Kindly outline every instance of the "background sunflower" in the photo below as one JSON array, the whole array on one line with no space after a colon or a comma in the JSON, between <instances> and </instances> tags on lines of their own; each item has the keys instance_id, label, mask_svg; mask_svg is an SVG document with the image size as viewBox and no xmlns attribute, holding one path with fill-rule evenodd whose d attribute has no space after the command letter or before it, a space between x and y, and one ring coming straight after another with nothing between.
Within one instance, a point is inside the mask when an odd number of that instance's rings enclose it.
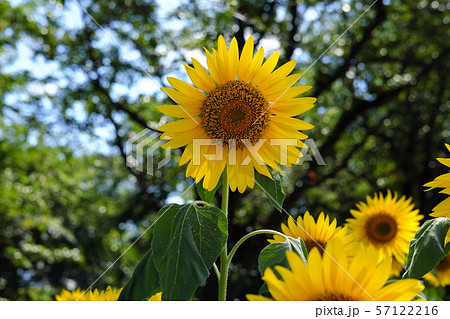
<instances>
[{"instance_id":1,"label":"background sunflower","mask_svg":"<svg viewBox=\"0 0 450 319\"><path fill-rule=\"evenodd\" d=\"M428 187L432 187L443 188L440 192L447 195L450 195L450 173L446 173L437 177L432 181L425 184L424 186ZM439 217L441 216L450 218L450 198L446 198L439 204L433 208L433 212L430 216ZM448 168L450 168L450 158L437 158L437 160ZM446 147L450 152L450 145L446 143Z\"/></svg>"},{"instance_id":2,"label":"background sunflower","mask_svg":"<svg viewBox=\"0 0 450 319\"><path fill-rule=\"evenodd\" d=\"M361 241L367 245L373 245L379 252L380 260L394 257L400 264L405 262L410 242L419 228L419 221L424 217L419 214L418 208L414 210L411 197L407 200L405 196L398 198L397 194L392 195L389 190L385 197L381 193L376 194L372 197L366 196L366 202L360 202L356 205L359 210L350 210L353 217L345 221L350 229L349 232L355 242Z\"/></svg>"},{"instance_id":3,"label":"background sunflower","mask_svg":"<svg viewBox=\"0 0 450 319\"><path fill-rule=\"evenodd\" d=\"M353 251L354 247L351 236L347 233L347 227L337 227L337 222L334 218L331 223L328 214L327 216L322 212L319 216L316 223L308 211L307 211L303 217L299 216L295 222L292 218L288 218L286 227L285 223L281 225L281 230L286 235L295 238L301 238L304 242L308 252L314 247L317 247L322 254L328 241L334 238L339 238L343 246L341 247L350 255ZM284 238L279 235L274 235L274 238L267 240L271 243L276 242L284 242Z\"/></svg>"},{"instance_id":4,"label":"background sunflower","mask_svg":"<svg viewBox=\"0 0 450 319\"><path fill-rule=\"evenodd\" d=\"M447 254L444 258L436 267L433 272L428 273L424 277L425 280L429 281L432 285L437 286L445 286L450 285L450 254Z\"/></svg>"}]
</instances>

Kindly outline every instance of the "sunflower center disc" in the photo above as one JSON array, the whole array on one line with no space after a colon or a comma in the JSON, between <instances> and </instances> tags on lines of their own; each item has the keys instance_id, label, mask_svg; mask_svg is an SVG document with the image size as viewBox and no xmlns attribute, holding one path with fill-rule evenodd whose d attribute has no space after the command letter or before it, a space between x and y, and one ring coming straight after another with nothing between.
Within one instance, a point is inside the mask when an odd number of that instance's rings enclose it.
<instances>
[{"instance_id":1,"label":"sunflower center disc","mask_svg":"<svg viewBox=\"0 0 450 319\"><path fill-rule=\"evenodd\" d=\"M240 148L244 147L242 140L248 140L254 145L258 142L265 130L269 122L268 103L260 91L251 85L241 81L235 80L218 87L208 95L202 106L202 112L201 123L210 138L223 141L224 145L228 145L230 141L235 141L237 147Z\"/></svg>"},{"instance_id":2,"label":"sunflower center disc","mask_svg":"<svg viewBox=\"0 0 450 319\"><path fill-rule=\"evenodd\" d=\"M252 123L252 111L250 107L245 103L241 101L237 100L233 100L223 107L223 116L218 120L222 126L227 132L234 133L238 133L246 131L250 127Z\"/></svg>"},{"instance_id":3,"label":"sunflower center disc","mask_svg":"<svg viewBox=\"0 0 450 319\"><path fill-rule=\"evenodd\" d=\"M304 242L308 253L313 249L311 248L317 247L321 255L323 255L323 251L326 244L326 243L319 241L314 241L311 239L308 239L304 240Z\"/></svg>"},{"instance_id":4,"label":"sunflower center disc","mask_svg":"<svg viewBox=\"0 0 450 319\"><path fill-rule=\"evenodd\" d=\"M397 232L397 227L398 229L397 223L391 216L383 214L379 214L368 219L365 226L367 235L370 239L376 242L381 243L385 243L391 241L395 236Z\"/></svg>"},{"instance_id":5,"label":"sunflower center disc","mask_svg":"<svg viewBox=\"0 0 450 319\"><path fill-rule=\"evenodd\" d=\"M313 301L358 301L354 299L348 296L347 296L340 294L329 293L321 296L320 296L316 299Z\"/></svg>"},{"instance_id":6,"label":"sunflower center disc","mask_svg":"<svg viewBox=\"0 0 450 319\"><path fill-rule=\"evenodd\" d=\"M445 271L449 269L450 269L450 255L448 255L435 267L436 271Z\"/></svg>"}]
</instances>

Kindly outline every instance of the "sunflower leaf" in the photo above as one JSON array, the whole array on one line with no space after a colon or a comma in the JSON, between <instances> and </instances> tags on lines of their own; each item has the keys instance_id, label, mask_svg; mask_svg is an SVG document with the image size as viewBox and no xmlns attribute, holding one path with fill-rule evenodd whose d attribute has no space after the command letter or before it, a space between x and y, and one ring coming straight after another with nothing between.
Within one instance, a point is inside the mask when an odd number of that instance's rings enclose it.
<instances>
[{"instance_id":1,"label":"sunflower leaf","mask_svg":"<svg viewBox=\"0 0 450 319\"><path fill-rule=\"evenodd\" d=\"M221 182L222 178L220 178L219 181L216 186L213 190L209 191L203 187L201 183L196 183L196 187L198 195L199 195L202 200L208 203L212 203L212 201L216 192L221 186Z\"/></svg>"},{"instance_id":2,"label":"sunflower leaf","mask_svg":"<svg viewBox=\"0 0 450 319\"><path fill-rule=\"evenodd\" d=\"M446 235L450 227L450 218L440 217L425 222L416 233L410 244L409 251L406 263L406 270L402 278L413 278L418 279L435 268L439 263L450 251L450 244L444 246Z\"/></svg>"},{"instance_id":3,"label":"sunflower leaf","mask_svg":"<svg viewBox=\"0 0 450 319\"><path fill-rule=\"evenodd\" d=\"M288 236L285 242L276 243L272 243L266 246L261 252L258 259L258 268L261 274L264 275L264 272L269 266L273 271L275 266L279 265L289 269L289 266L286 255L286 251L293 251L301 257L305 264L307 263L307 252L305 244L301 238L296 239Z\"/></svg>"},{"instance_id":4,"label":"sunflower leaf","mask_svg":"<svg viewBox=\"0 0 450 319\"><path fill-rule=\"evenodd\" d=\"M162 208L155 226L152 243L155 264L160 276L160 283L163 293L162 300L189 300L195 292L199 285L209 276L211 267L223 249L227 238L227 218L221 210L212 206L200 206L196 204L188 204L184 205L169 205Z\"/></svg>"},{"instance_id":5,"label":"sunflower leaf","mask_svg":"<svg viewBox=\"0 0 450 319\"><path fill-rule=\"evenodd\" d=\"M281 212L283 203L286 195L282 186L280 180L276 179L273 180L256 172L255 177L255 181L257 186L262 189L264 193L269 200L269 201L275 208Z\"/></svg>"},{"instance_id":6,"label":"sunflower leaf","mask_svg":"<svg viewBox=\"0 0 450 319\"><path fill-rule=\"evenodd\" d=\"M119 301L130 300L139 301L144 300L148 300L151 296L160 291L159 284L159 275L155 267L152 249L150 248L141 260L138 265L135 269L131 277L126 284L123 289L118 299Z\"/></svg>"}]
</instances>

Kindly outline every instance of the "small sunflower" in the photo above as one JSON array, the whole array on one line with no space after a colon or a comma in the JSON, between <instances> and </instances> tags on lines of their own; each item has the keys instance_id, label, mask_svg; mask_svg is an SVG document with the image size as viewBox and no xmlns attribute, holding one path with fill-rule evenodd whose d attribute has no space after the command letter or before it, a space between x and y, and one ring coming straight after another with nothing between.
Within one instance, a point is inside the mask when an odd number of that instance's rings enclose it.
<instances>
[{"instance_id":1,"label":"small sunflower","mask_svg":"<svg viewBox=\"0 0 450 319\"><path fill-rule=\"evenodd\" d=\"M100 290L96 289L93 291L90 290L84 294L85 290L78 288L73 291L69 291L64 289L59 295L56 295L56 300L59 301L113 301L117 301L118 298L122 289L114 289L109 286L104 290Z\"/></svg>"},{"instance_id":2,"label":"small sunflower","mask_svg":"<svg viewBox=\"0 0 450 319\"><path fill-rule=\"evenodd\" d=\"M55 298L58 301L117 301L121 292L123 288L118 289L114 289L109 286L104 290L100 290L96 289L93 291L90 290L84 294L85 290L78 288L72 291L63 289L60 294L56 295ZM161 301L162 291L154 295L147 300L149 301Z\"/></svg>"},{"instance_id":3,"label":"small sunflower","mask_svg":"<svg viewBox=\"0 0 450 319\"><path fill-rule=\"evenodd\" d=\"M327 242L333 238L339 238L344 246L347 253L351 254L352 249L351 237L347 233L347 227L336 227L337 223L336 218L330 223L329 217L325 216L323 212L320 214L316 223L308 211L304 215L304 217L299 216L296 223L292 218L289 218L287 222L288 226L284 224L281 225L281 229L284 234L290 237L297 238L301 238L304 242L308 252L314 247L318 247L320 252L322 252ZM284 242L284 237L275 234L273 239L267 240L272 243L277 242Z\"/></svg>"},{"instance_id":4,"label":"small sunflower","mask_svg":"<svg viewBox=\"0 0 450 319\"><path fill-rule=\"evenodd\" d=\"M450 172L437 177L433 181L429 182L424 185L426 187L431 187L444 188L440 192L450 196ZM430 216L437 217L445 217L450 218L450 197L449 197L433 208L433 212ZM444 165L450 168L450 158L437 158L438 161ZM445 145L450 152L450 144L445 144Z\"/></svg>"},{"instance_id":5,"label":"small sunflower","mask_svg":"<svg viewBox=\"0 0 450 319\"><path fill-rule=\"evenodd\" d=\"M443 286L450 285L450 254L447 254L434 269L434 273L431 272L425 275L424 278L425 279L435 286Z\"/></svg>"},{"instance_id":6,"label":"small sunflower","mask_svg":"<svg viewBox=\"0 0 450 319\"><path fill-rule=\"evenodd\" d=\"M423 218L414 207L411 203L411 198L407 199L403 196L399 200L397 194L392 195L390 190L384 198L381 193L372 197L366 196L366 203L361 202L356 205L358 209L350 211L354 218L346 220L350 229L349 233L353 236L353 240L358 242L360 241L367 245L371 244L379 250L380 260L384 258L389 259L393 257L402 265L406 260L406 255L408 251L410 242L419 228L419 221Z\"/></svg>"},{"instance_id":7,"label":"small sunflower","mask_svg":"<svg viewBox=\"0 0 450 319\"><path fill-rule=\"evenodd\" d=\"M123 288L118 289L114 289L109 286L104 290L100 290L96 289L93 291L90 290L88 293L89 293L89 301L117 301L121 292Z\"/></svg>"},{"instance_id":8,"label":"small sunflower","mask_svg":"<svg viewBox=\"0 0 450 319\"><path fill-rule=\"evenodd\" d=\"M378 264L378 251L372 246L366 247L360 243L354 257L349 257L342 249L342 244L339 239L333 239L326 245L326 252L322 256L316 246L312 249L308 256L307 266L296 253L290 251L286 252L290 270L281 266L276 266L275 270L280 274L281 279L268 267L265 272L263 278L267 283L271 296L277 301L293 301L297 300L310 301L408 301L414 299L418 293L422 291L424 287L417 279L406 279L386 284L391 272L391 261L387 259ZM248 300L272 300L261 296L247 295Z\"/></svg>"},{"instance_id":9,"label":"small sunflower","mask_svg":"<svg viewBox=\"0 0 450 319\"><path fill-rule=\"evenodd\" d=\"M71 291L64 289L62 290L60 294L56 295L55 298L58 301L78 301L76 300L83 301L88 301L87 297L89 296L86 294L83 295L84 291L80 288L74 289L76 290Z\"/></svg>"},{"instance_id":10,"label":"small sunflower","mask_svg":"<svg viewBox=\"0 0 450 319\"><path fill-rule=\"evenodd\" d=\"M306 135L299 131L311 129L312 125L295 117L312 108L316 99L311 97L296 97L312 88L308 86L291 86L300 78L300 74L289 75L295 67L296 61L290 61L275 70L280 55L277 51L264 62L264 49L260 48L254 56L254 40L250 36L239 55L237 41L233 38L228 49L224 39L221 35L218 40L218 49L205 50L208 70L192 57L193 67L184 65L188 75L195 86L186 83L170 76L167 81L174 87L161 89L178 105L161 105L157 107L159 111L167 115L181 119L166 124L158 128L163 132L161 139L169 140L161 147L166 148L176 148L185 147L179 165L188 163L185 176L192 176L198 184L203 178L203 187L211 191L218 183L223 171L226 170L228 182L232 191L244 192L247 187L253 188L255 170L262 175L273 178L268 168L280 170L279 164L288 167L298 162Z\"/></svg>"},{"instance_id":11,"label":"small sunflower","mask_svg":"<svg viewBox=\"0 0 450 319\"><path fill-rule=\"evenodd\" d=\"M160 293L157 293L148 299L148 301L162 301L162 292L158 292Z\"/></svg>"}]
</instances>

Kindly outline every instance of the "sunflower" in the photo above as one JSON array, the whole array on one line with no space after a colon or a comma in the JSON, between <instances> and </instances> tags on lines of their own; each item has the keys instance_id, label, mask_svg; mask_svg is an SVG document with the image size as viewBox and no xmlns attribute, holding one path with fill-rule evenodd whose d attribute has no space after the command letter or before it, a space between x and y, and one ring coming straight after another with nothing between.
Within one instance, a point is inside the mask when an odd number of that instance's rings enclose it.
<instances>
[{"instance_id":1,"label":"sunflower","mask_svg":"<svg viewBox=\"0 0 450 319\"><path fill-rule=\"evenodd\" d=\"M162 292L158 292L160 293L157 293L148 299L148 301L162 301Z\"/></svg>"},{"instance_id":2,"label":"sunflower","mask_svg":"<svg viewBox=\"0 0 450 319\"><path fill-rule=\"evenodd\" d=\"M330 223L328 215L326 218L323 212L320 214L316 223L308 211L304 215L304 217L298 216L296 223L293 218L289 218L287 222L288 226L284 224L281 225L281 229L284 234L290 237L297 238L301 238L304 242L308 252L314 247L318 247L320 252L322 252L327 242L333 238L339 238L343 244L347 253L351 255L352 247L351 237L347 233L347 227L336 227L337 223L336 218ZM284 237L275 234L273 239L267 240L272 243L277 242L284 242Z\"/></svg>"},{"instance_id":3,"label":"sunflower","mask_svg":"<svg viewBox=\"0 0 450 319\"><path fill-rule=\"evenodd\" d=\"M84 292L85 291L80 288L74 289L76 290L71 291L64 289L62 290L60 294L56 295L55 298L58 301L78 301L76 300L83 301L88 301L88 296L87 294L83 294Z\"/></svg>"},{"instance_id":4,"label":"sunflower","mask_svg":"<svg viewBox=\"0 0 450 319\"><path fill-rule=\"evenodd\" d=\"M247 40L239 56L237 41L233 38L228 49L223 36L218 38L218 49L212 49L212 53L205 49L208 71L196 60L192 58L193 66L183 65L194 86L169 76L168 81L173 88L161 88L178 105L161 105L156 108L164 114L181 119L163 125L159 128L163 133L160 138L168 141L161 147L171 149L185 147L179 165L187 164L186 175L194 178L197 184L203 179L203 188L210 190L214 189L225 170L232 191L244 192L247 187L253 188L255 170L262 175L272 178L269 168L280 171L279 164L289 167L297 162L302 155L299 148L304 147L303 141L307 136L299 131L311 129L312 125L295 117L312 108L316 99L309 97L296 97L312 88L308 86L291 86L300 78L300 74L289 75L296 65L296 61L290 61L275 70L280 55L277 51L263 63L265 49L261 48L254 54L254 42L252 36Z\"/></svg>"},{"instance_id":5,"label":"sunflower","mask_svg":"<svg viewBox=\"0 0 450 319\"><path fill-rule=\"evenodd\" d=\"M440 192L450 196L450 173L445 174L441 175L436 178L432 181L425 184L424 186L429 187L433 187L444 188ZM441 216L445 217L450 218L450 197L434 207L433 212L430 216L437 217L441 217ZM438 161L444 165L450 168L450 158L437 158ZM450 144L445 144L445 145L450 152Z\"/></svg>"},{"instance_id":6,"label":"sunflower","mask_svg":"<svg viewBox=\"0 0 450 319\"><path fill-rule=\"evenodd\" d=\"M118 289L114 289L109 286L104 290L100 290L96 289L93 291L90 290L84 294L85 290L78 288L72 291L67 290L63 289L60 294L56 295L55 297L57 301L117 301L121 292L123 288ZM162 292L159 292L154 295L147 300L149 301L161 301Z\"/></svg>"},{"instance_id":7,"label":"sunflower","mask_svg":"<svg viewBox=\"0 0 450 319\"><path fill-rule=\"evenodd\" d=\"M121 292L123 288L117 289L113 289L109 286L104 290L100 290L96 289L93 291L89 290L89 301L117 301Z\"/></svg>"},{"instance_id":8,"label":"sunflower","mask_svg":"<svg viewBox=\"0 0 450 319\"><path fill-rule=\"evenodd\" d=\"M117 301L118 298L122 289L114 289L109 286L104 290L100 290L96 289L93 291L89 290L89 291L85 293L85 290L81 290L80 288L75 289L74 291L70 291L63 289L61 293L55 297L57 301Z\"/></svg>"},{"instance_id":9,"label":"sunflower","mask_svg":"<svg viewBox=\"0 0 450 319\"><path fill-rule=\"evenodd\" d=\"M450 285L450 254L447 254L434 269L434 273L431 272L425 275L424 278L425 279L435 286L443 286Z\"/></svg>"},{"instance_id":10,"label":"sunflower","mask_svg":"<svg viewBox=\"0 0 450 319\"><path fill-rule=\"evenodd\" d=\"M418 280L412 279L399 280L393 283L386 284L391 271L391 261L387 259L378 264L378 251L372 246L366 247L360 243L354 258L350 258L341 248L342 244L338 238L329 241L326 247L326 253L322 256L316 246L312 249L308 256L307 266L296 253L289 251L286 254L290 270L281 266L276 266L275 269L282 278L277 277L271 269L267 268L263 277L267 284L271 295L275 300L284 301L302 300L307 301L366 301L370 300L383 301L405 301L412 300L424 287ZM248 300L272 300L261 296L247 295Z\"/></svg>"},{"instance_id":11,"label":"sunflower","mask_svg":"<svg viewBox=\"0 0 450 319\"><path fill-rule=\"evenodd\" d=\"M371 244L375 246L379 251L380 260L384 258L389 259L393 257L402 265L406 260L406 255L408 251L410 242L419 228L419 221L423 216L419 215L417 209L413 210L413 204L411 204L411 198L407 199L403 196L399 200L397 194L392 195L389 190L385 198L382 194L375 194L373 198L366 196L366 203L361 202L356 205L358 209L350 211L354 218L347 219L347 224L351 230L349 232L352 236L354 241L360 241L367 245Z\"/></svg>"}]
</instances>

